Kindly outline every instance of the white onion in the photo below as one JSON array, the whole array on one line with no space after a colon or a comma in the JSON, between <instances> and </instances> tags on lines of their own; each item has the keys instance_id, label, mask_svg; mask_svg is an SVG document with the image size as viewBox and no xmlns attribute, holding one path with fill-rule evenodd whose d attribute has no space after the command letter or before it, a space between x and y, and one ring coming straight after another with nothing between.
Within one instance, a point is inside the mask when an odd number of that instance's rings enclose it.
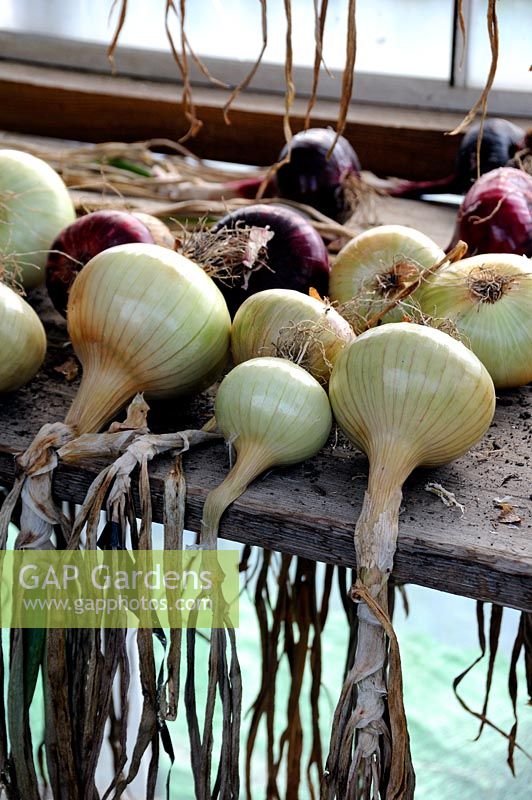
<instances>
[{"instance_id":1,"label":"white onion","mask_svg":"<svg viewBox=\"0 0 532 800\"><path fill-rule=\"evenodd\" d=\"M532 260L524 256L505 254L486 254L464 259L446 267L436 274L421 290L418 297L423 312L435 317L451 319L466 343L484 364L497 388L508 388L524 385L532 380Z\"/></svg>"},{"instance_id":2,"label":"white onion","mask_svg":"<svg viewBox=\"0 0 532 800\"><path fill-rule=\"evenodd\" d=\"M42 324L36 313L26 301L4 283L0 282L0 392L14 391L29 381L37 372L44 359L46 350L46 335Z\"/></svg>"},{"instance_id":3,"label":"white onion","mask_svg":"<svg viewBox=\"0 0 532 800\"><path fill-rule=\"evenodd\" d=\"M27 289L37 286L44 281L44 268L49 248L60 230L75 219L75 211L67 189L59 175L44 161L30 154L20 151L5 149L0 151L0 265L6 273L10 274Z\"/></svg>"},{"instance_id":4,"label":"white onion","mask_svg":"<svg viewBox=\"0 0 532 800\"><path fill-rule=\"evenodd\" d=\"M380 311L409 283L416 279L420 272L440 262L445 256L443 250L424 234L410 227L399 225L385 225L373 228L357 236L345 245L333 262L329 285L330 299L340 304L348 304L349 308L341 308L341 313L348 319L356 333L364 329L366 319ZM403 314L402 308L396 308L386 314L382 319L387 322L401 321ZM408 303L415 302L416 290L408 299Z\"/></svg>"}]
</instances>

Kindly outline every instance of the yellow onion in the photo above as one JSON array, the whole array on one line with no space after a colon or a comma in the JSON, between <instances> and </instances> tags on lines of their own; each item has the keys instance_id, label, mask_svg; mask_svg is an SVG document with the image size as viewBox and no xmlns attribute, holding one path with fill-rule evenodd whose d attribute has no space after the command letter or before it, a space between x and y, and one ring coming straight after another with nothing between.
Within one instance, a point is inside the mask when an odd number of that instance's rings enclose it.
<instances>
[{"instance_id":1,"label":"yellow onion","mask_svg":"<svg viewBox=\"0 0 532 800\"><path fill-rule=\"evenodd\" d=\"M60 230L75 220L75 211L67 189L59 175L43 160L24 152L5 149L0 151L0 265L6 273L10 274L28 290L44 282L44 268L50 246Z\"/></svg>"},{"instance_id":2,"label":"yellow onion","mask_svg":"<svg viewBox=\"0 0 532 800\"><path fill-rule=\"evenodd\" d=\"M306 369L321 383L327 383L333 363L345 345L355 337L349 324L338 312L325 302L297 291L285 289L270 289L251 295L240 307L234 317L231 336L231 350L236 364L258 357L273 356L282 356L298 363Z\"/></svg>"},{"instance_id":3,"label":"yellow onion","mask_svg":"<svg viewBox=\"0 0 532 800\"><path fill-rule=\"evenodd\" d=\"M67 312L67 321L70 338L83 367L82 383L65 421L79 433L96 431L139 391L158 397L180 396L205 388L218 378L226 361L229 345L230 317L221 293L201 268L187 258L159 245L135 243L113 247L95 256L78 275L71 288Z\"/></svg>"},{"instance_id":4,"label":"yellow onion","mask_svg":"<svg viewBox=\"0 0 532 800\"><path fill-rule=\"evenodd\" d=\"M46 335L41 321L31 306L21 297L4 283L0 282L0 392L6 392L15 390L25 384L36 374L44 359L46 351Z\"/></svg>"},{"instance_id":5,"label":"yellow onion","mask_svg":"<svg viewBox=\"0 0 532 800\"><path fill-rule=\"evenodd\" d=\"M380 311L394 299L400 291L415 280L421 271L434 265L445 257L445 252L426 235L410 227L399 225L386 225L373 228L357 236L345 245L333 262L329 284L330 299L340 304L347 304L347 308L341 310L357 332L365 329L365 320ZM399 306L382 317L385 322L398 322L405 315ZM415 302L417 290L408 299L409 303Z\"/></svg>"},{"instance_id":6,"label":"yellow onion","mask_svg":"<svg viewBox=\"0 0 532 800\"><path fill-rule=\"evenodd\" d=\"M476 256L459 261L444 268L427 284L423 287L419 295L419 302L423 311L433 316L450 319L489 372L497 388L508 388L528 384L532 379L532 260L524 256L497 253Z\"/></svg>"},{"instance_id":7,"label":"yellow onion","mask_svg":"<svg viewBox=\"0 0 532 800\"><path fill-rule=\"evenodd\" d=\"M238 365L224 378L218 390L215 406L217 424L225 439L232 444L236 452L236 462L223 483L208 494L203 513L203 530L206 535L216 536L220 519L227 506L243 493L251 481L264 471L275 466L287 466L311 457L325 444L331 428L332 416L326 392L308 372L288 360L277 358L255 358Z\"/></svg>"},{"instance_id":8,"label":"yellow onion","mask_svg":"<svg viewBox=\"0 0 532 800\"><path fill-rule=\"evenodd\" d=\"M440 330L408 323L399 323L373 329L361 335L339 355L332 372L328 391L335 418L350 440L367 454L369 461L369 480L361 512L355 528L357 582L354 591L358 600L358 638L354 666L347 680L335 717L339 724L332 733L329 766L336 764L340 751L345 770L330 769L332 788L349 784L346 796L353 796L358 772L346 757L353 745L353 731L348 719L356 717L358 731L354 759L364 776L376 775L375 786L379 780L379 734L385 732L383 696L388 692L389 708L395 710L391 728L392 766L400 771L389 778L394 782L402 770L408 771L408 738L396 665L387 689L384 665L387 657L383 624L390 635L391 625L387 612L387 582L393 566L403 482L415 467L440 465L459 457L480 439L490 424L495 406L494 386L487 370L469 349ZM398 654L389 663L398 665ZM369 797L371 786L364 785Z\"/></svg>"}]
</instances>

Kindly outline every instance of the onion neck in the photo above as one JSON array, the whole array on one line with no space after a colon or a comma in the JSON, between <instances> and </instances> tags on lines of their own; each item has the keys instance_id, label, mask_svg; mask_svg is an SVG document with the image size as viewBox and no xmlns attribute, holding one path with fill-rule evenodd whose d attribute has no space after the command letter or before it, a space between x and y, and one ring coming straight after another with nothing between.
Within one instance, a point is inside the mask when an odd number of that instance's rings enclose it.
<instances>
[{"instance_id":1,"label":"onion neck","mask_svg":"<svg viewBox=\"0 0 532 800\"><path fill-rule=\"evenodd\" d=\"M216 549L216 543L220 521L226 509L246 490L248 486L257 476L271 465L271 461L267 456L262 446L252 442L241 445L238 450L236 462L222 483L210 492L206 499L203 511L201 534L202 544L205 549Z\"/></svg>"},{"instance_id":2,"label":"onion neck","mask_svg":"<svg viewBox=\"0 0 532 800\"><path fill-rule=\"evenodd\" d=\"M130 375L112 361L102 367L99 363L93 361L88 363L84 370L80 386L66 417L65 423L71 427L78 436L85 433L97 432L124 406L137 390Z\"/></svg>"}]
</instances>

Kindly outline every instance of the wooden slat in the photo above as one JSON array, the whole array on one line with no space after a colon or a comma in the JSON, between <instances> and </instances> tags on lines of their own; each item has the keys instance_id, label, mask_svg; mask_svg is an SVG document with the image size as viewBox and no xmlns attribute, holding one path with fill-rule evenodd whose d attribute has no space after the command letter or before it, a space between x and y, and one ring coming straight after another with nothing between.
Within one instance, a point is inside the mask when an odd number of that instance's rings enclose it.
<instances>
[{"instance_id":1,"label":"wooden slat","mask_svg":"<svg viewBox=\"0 0 532 800\"><path fill-rule=\"evenodd\" d=\"M400 580L532 611L532 503L530 497L532 471L530 463L532 388L526 387L516 391L501 393L494 423L483 441L469 454L450 465L432 471L418 471L407 481L394 574ZM224 537L336 564L354 565L353 528L362 503L367 474L366 458L342 444L330 443L315 459L289 469L273 471L253 484L228 512L220 530ZM45 301L35 300L46 324L49 338L49 351L46 364L32 383L15 394L0 399L0 483L9 484L13 478L14 466L13 453L24 449L42 424L62 419L77 387L70 385L52 368L66 358L64 324ZM187 525L197 531L206 494L227 472L227 452L222 444L188 454L185 461L188 485L187 500ZM209 417L212 409L209 397L204 396L188 407L178 409L176 402L153 405L151 423L154 430L183 429L200 425ZM76 468L61 466L57 471L54 486L57 498L80 502L96 473L94 464ZM163 459L151 468L155 520L161 521L163 482L169 463ZM507 494L523 521L518 528L498 523L494 499ZM437 481L453 492L466 509L463 516L457 508L446 508L438 498L423 489L427 481Z\"/></svg>"},{"instance_id":2,"label":"wooden slat","mask_svg":"<svg viewBox=\"0 0 532 800\"><path fill-rule=\"evenodd\" d=\"M6 130L87 141L130 141L156 137L180 138L187 129L180 102L180 86L174 85L0 61L0 127ZM441 177L451 172L460 138L444 135L458 123L462 115L366 105L359 104L351 107L345 133L359 155L363 167L381 176L393 175L421 179ZM283 142L283 98L247 93L235 103L231 116L232 125L224 124L222 110L227 95L215 89L198 88L195 92L198 115L204 123L200 134L188 144L198 156L266 166L276 160ZM316 126L336 125L338 103L321 100L316 106L312 124ZM306 107L303 100L294 104L293 121L294 132L302 128Z\"/></svg>"}]
</instances>

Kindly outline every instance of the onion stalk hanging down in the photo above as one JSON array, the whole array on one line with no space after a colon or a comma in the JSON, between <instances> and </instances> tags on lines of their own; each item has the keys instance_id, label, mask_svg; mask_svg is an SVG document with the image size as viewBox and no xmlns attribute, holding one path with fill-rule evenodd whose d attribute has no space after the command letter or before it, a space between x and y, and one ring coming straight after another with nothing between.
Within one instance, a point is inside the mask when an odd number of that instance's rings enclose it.
<instances>
[{"instance_id":1,"label":"onion stalk hanging down","mask_svg":"<svg viewBox=\"0 0 532 800\"><path fill-rule=\"evenodd\" d=\"M441 331L409 323L382 326L362 334L339 355L331 375L329 395L336 421L352 442L369 456L369 479L363 505L355 530L357 581L352 590L353 599L358 601L358 639L354 664L347 676L336 711L322 796L328 800L355 796L355 787L364 784L364 796L377 797L381 778L388 771L386 797L413 798L413 779L410 763L407 727L404 714L398 649L387 611L387 583L393 567L403 483L416 466L435 467L461 456L480 439L490 425L496 404L492 379L476 356L462 344ZM386 680L387 651L384 632L390 638L389 673ZM385 695L388 699L389 730L385 713ZM380 753L381 741L388 741Z\"/></svg>"},{"instance_id":2,"label":"onion stalk hanging down","mask_svg":"<svg viewBox=\"0 0 532 800\"><path fill-rule=\"evenodd\" d=\"M257 357L279 356L287 358L305 368L322 384L327 384L334 361L341 351L355 336L348 322L328 303L316 297L308 296L296 291L285 289L271 289L252 295L239 308L234 319L231 334L231 349L235 365Z\"/></svg>"},{"instance_id":3,"label":"onion stalk hanging down","mask_svg":"<svg viewBox=\"0 0 532 800\"><path fill-rule=\"evenodd\" d=\"M486 254L464 259L446 267L423 287L419 295L419 301L422 311L433 316L449 319L454 324L466 343L482 362L490 374L496 388L507 388L520 386L532 381L532 260L522 256L502 254Z\"/></svg>"},{"instance_id":4,"label":"onion stalk hanging down","mask_svg":"<svg viewBox=\"0 0 532 800\"><path fill-rule=\"evenodd\" d=\"M235 367L222 381L216 397L215 410L218 427L236 452L236 461L223 482L208 493L203 510L200 545L204 549L216 549L220 521L225 511L261 473L275 466L287 466L312 457L325 443L331 430L332 416L326 392L308 372L292 362L277 358L259 358L247 361ZM224 709L232 706L232 714L223 720L221 758L229 776L231 791L220 795L226 797L238 797L238 745L240 718L237 659L234 632L228 629L231 646L231 676L227 672L225 631L223 627L212 630L210 655L208 697L213 698L218 683L223 700L224 687L231 687L231 703L223 702ZM192 764L196 786L196 797L211 797L210 776L214 704L207 702L203 739L199 748L197 742L199 730L194 700L191 707L186 706L191 738ZM187 685L193 685L195 632L190 629L187 633L189 650Z\"/></svg>"},{"instance_id":5,"label":"onion stalk hanging down","mask_svg":"<svg viewBox=\"0 0 532 800\"><path fill-rule=\"evenodd\" d=\"M31 306L12 289L0 281L0 393L13 391L19 388L29 381L36 374L44 359L46 351L46 335L41 321Z\"/></svg>"},{"instance_id":6,"label":"onion stalk hanging down","mask_svg":"<svg viewBox=\"0 0 532 800\"><path fill-rule=\"evenodd\" d=\"M59 175L43 160L22 151L4 149L0 151L0 269L26 289L31 289L44 281L44 268L49 248L59 231L75 219L75 211L67 189Z\"/></svg>"},{"instance_id":7,"label":"onion stalk hanging down","mask_svg":"<svg viewBox=\"0 0 532 800\"><path fill-rule=\"evenodd\" d=\"M51 246L45 268L47 289L54 306L62 316L66 316L66 310L70 288L77 274L91 258L104 250L114 246L131 243L155 243L173 249L175 240L166 225L160 220L147 214L112 210L95 212L84 215L61 231Z\"/></svg>"},{"instance_id":8,"label":"onion stalk hanging down","mask_svg":"<svg viewBox=\"0 0 532 800\"><path fill-rule=\"evenodd\" d=\"M524 144L525 133L523 129L511 122L500 118L493 118L484 120L481 132L481 122L473 124L461 140L456 160L455 171L450 175L440 179L421 181L411 181L401 182L388 191L391 196L415 198L428 193L465 193L480 175L506 165L516 154ZM478 137L481 133L480 160L478 170L477 163Z\"/></svg>"},{"instance_id":9,"label":"onion stalk hanging down","mask_svg":"<svg viewBox=\"0 0 532 800\"><path fill-rule=\"evenodd\" d=\"M287 207L259 204L233 212L219 220L213 228L213 232L245 226L266 230L272 234L266 241L266 264L259 269L250 268L247 258L235 269L233 277L218 283L226 299L230 311L233 315L247 297L259 291L274 288L294 289L307 294L311 286L323 296L327 294L330 265L326 248L319 234L301 214Z\"/></svg>"},{"instance_id":10,"label":"onion stalk hanging down","mask_svg":"<svg viewBox=\"0 0 532 800\"><path fill-rule=\"evenodd\" d=\"M454 235L450 247L460 238L469 245L469 252L473 255L485 253L503 253L532 256L532 175L522 170L509 167L503 167L487 173L479 178L467 193L458 211Z\"/></svg>"},{"instance_id":11,"label":"onion stalk hanging down","mask_svg":"<svg viewBox=\"0 0 532 800\"><path fill-rule=\"evenodd\" d=\"M369 318L381 312L426 270L441 262L445 257L445 252L426 235L410 227L399 225L385 225L373 228L357 236L345 245L334 260L329 281L329 295L332 301L339 304L339 311L350 323L356 333L366 329ZM401 320L404 314L403 309L399 306L383 315L383 322L396 322ZM416 303L417 290L409 297L409 303Z\"/></svg>"}]
</instances>

